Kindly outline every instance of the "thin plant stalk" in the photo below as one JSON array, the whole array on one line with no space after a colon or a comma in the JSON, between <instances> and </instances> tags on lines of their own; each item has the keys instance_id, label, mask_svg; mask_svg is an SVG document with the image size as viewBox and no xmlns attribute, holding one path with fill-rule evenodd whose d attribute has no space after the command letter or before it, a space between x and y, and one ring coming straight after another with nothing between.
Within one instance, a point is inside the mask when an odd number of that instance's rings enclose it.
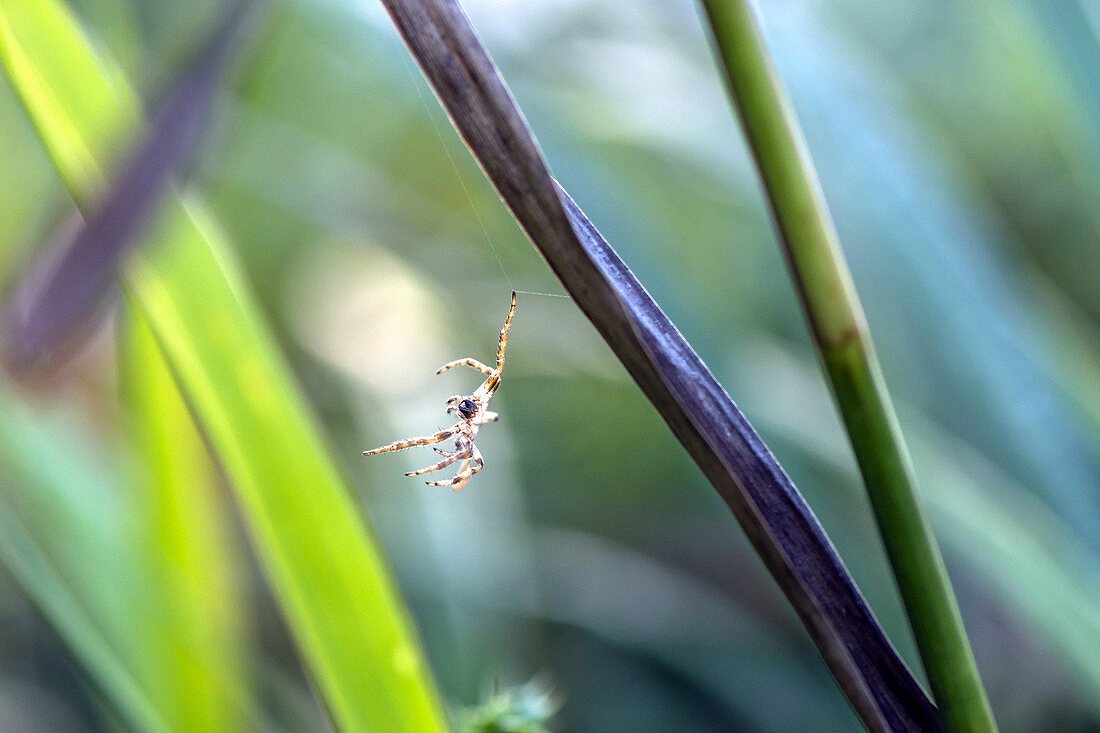
<instances>
[{"instance_id":1,"label":"thin plant stalk","mask_svg":"<svg viewBox=\"0 0 1100 733\"><path fill-rule=\"evenodd\" d=\"M798 292L847 428L923 662L946 728L953 731L992 731L996 728L936 540L922 512L911 462L874 351L869 330L800 129L783 86L775 70L749 0L702 0L729 87L765 188Z\"/></svg>"}]
</instances>

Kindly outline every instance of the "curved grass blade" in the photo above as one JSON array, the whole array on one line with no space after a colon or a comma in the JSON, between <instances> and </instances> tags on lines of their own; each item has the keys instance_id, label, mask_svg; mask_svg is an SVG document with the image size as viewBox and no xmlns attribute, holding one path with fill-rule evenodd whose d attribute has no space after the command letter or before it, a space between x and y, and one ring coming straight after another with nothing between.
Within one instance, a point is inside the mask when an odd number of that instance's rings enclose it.
<instances>
[{"instance_id":1,"label":"curved grass blade","mask_svg":"<svg viewBox=\"0 0 1100 733\"><path fill-rule=\"evenodd\" d=\"M236 50L241 47L242 29L248 17L249 0L237 0L226 13L226 18L196 55L193 63L176 79L152 116L145 139L122 168L103 201L92 208L83 227L78 228L59 259L46 258L37 262L28 278L36 283L35 288L20 288L15 297L21 301L5 310L19 315L18 319L9 319L11 361L15 367L26 366L52 351L83 325L107 293L116 276L122 257L139 235L172 181L195 151L212 109L218 80ZM97 170L90 157L78 164L89 171ZM51 90L37 84L36 96L47 97ZM51 110L53 119L64 118L60 110ZM10 24L2 26L11 34ZM73 149L89 150L74 144ZM64 102L54 96L54 104Z\"/></svg>"},{"instance_id":2,"label":"curved grass blade","mask_svg":"<svg viewBox=\"0 0 1100 733\"><path fill-rule=\"evenodd\" d=\"M134 555L139 557L145 608L135 629L141 649L142 673L149 691L175 731L226 731L257 727L246 680L240 579L234 572L240 551L229 538L229 519L214 468L147 322L134 303L128 303L130 316L124 328L120 358L120 382L130 409L130 432L146 463L142 492L132 500L139 530Z\"/></svg>"},{"instance_id":3,"label":"curved grass blade","mask_svg":"<svg viewBox=\"0 0 1100 733\"><path fill-rule=\"evenodd\" d=\"M733 511L769 569L800 616L860 718L872 730L939 729L938 714L884 636L821 527L777 462L689 345L583 213L551 177L531 133L488 56L457 3L446 0L382 0L396 26L475 156L537 248Z\"/></svg>"},{"instance_id":4,"label":"curved grass blade","mask_svg":"<svg viewBox=\"0 0 1100 733\"><path fill-rule=\"evenodd\" d=\"M171 199L155 229L153 251L128 273L128 281L184 394L231 479L246 524L297 646L337 727L342 730L444 731L444 718L414 634L379 551L364 527L348 490L321 441L320 434L218 232L197 203ZM85 206L93 206L102 180L99 154L108 149L106 135L133 133L141 128L133 93L94 54L63 6L51 0L6 0L0 3L0 59L72 194ZM84 116L85 102L69 107L64 92L73 90L113 121L113 127L102 128L102 117ZM37 25L41 22L70 56L60 65Z\"/></svg>"},{"instance_id":5,"label":"curved grass blade","mask_svg":"<svg viewBox=\"0 0 1100 733\"><path fill-rule=\"evenodd\" d=\"M169 213L155 232L150 253L135 255L128 281L218 455L232 479L249 528L300 649L308 661L339 729L345 730L442 730L442 720L417 647L379 553L364 531L355 508L271 340L261 328L258 313L214 227L193 200Z\"/></svg>"}]
</instances>

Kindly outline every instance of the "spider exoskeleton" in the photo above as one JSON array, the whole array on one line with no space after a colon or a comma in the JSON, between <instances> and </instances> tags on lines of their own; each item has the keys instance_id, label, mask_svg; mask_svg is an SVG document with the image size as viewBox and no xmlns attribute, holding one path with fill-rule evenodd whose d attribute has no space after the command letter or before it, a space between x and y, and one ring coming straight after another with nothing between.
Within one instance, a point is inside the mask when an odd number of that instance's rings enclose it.
<instances>
[{"instance_id":1,"label":"spider exoskeleton","mask_svg":"<svg viewBox=\"0 0 1100 733\"><path fill-rule=\"evenodd\" d=\"M399 441L362 453L366 456L424 445L433 445L454 437L455 450L451 454L438 448L432 448L444 457L440 462L424 468L406 473L405 476L416 476L442 469L460 461L459 471L451 481L426 481L429 486L451 486L455 492L461 490L473 475L484 467L483 457L474 442L481 425L499 420L499 414L487 410L488 404L500 385L508 333L516 307L516 294L513 290L508 314L499 336L496 367L491 368L471 358L457 360L444 365L435 373L440 374L454 367L466 365L488 376L474 393L468 396L456 395L447 399L447 413L456 415L459 419L455 425L430 436Z\"/></svg>"}]
</instances>

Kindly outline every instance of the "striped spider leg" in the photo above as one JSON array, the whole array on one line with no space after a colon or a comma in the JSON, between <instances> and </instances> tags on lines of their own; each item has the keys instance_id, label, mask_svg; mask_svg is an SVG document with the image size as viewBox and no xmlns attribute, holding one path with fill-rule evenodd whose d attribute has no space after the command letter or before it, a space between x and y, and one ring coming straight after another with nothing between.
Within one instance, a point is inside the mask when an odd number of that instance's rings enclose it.
<instances>
[{"instance_id":1,"label":"striped spider leg","mask_svg":"<svg viewBox=\"0 0 1100 733\"><path fill-rule=\"evenodd\" d=\"M424 445L433 445L433 450L443 456L443 460L419 470L408 472L405 476L417 476L443 469L458 462L459 466L457 474L450 481L428 481L429 486L451 486L454 491L459 491L467 484L471 477L484 467L483 457L474 442L482 424L499 421L499 415L487 409L489 402L500 385L504 363L508 332L512 322L516 306L516 294L513 290L508 314L499 336L496 367L492 368L472 358L461 359L448 363L436 371L438 375L456 366L467 366L486 375L485 381L470 396L456 395L446 399L446 412L459 418L455 425L429 436L398 441L382 447L363 452L364 457ZM453 437L455 450L449 454L434 445Z\"/></svg>"}]
</instances>

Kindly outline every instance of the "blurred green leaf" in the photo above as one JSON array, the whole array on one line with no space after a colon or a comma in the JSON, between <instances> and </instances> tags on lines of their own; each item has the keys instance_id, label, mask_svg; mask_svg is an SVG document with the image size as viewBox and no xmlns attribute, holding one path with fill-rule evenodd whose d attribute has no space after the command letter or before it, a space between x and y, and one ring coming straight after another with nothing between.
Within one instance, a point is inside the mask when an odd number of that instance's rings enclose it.
<instances>
[{"instance_id":1,"label":"blurred green leaf","mask_svg":"<svg viewBox=\"0 0 1100 733\"><path fill-rule=\"evenodd\" d=\"M126 138L121 122L138 118L138 102L132 95L118 92L124 88L120 73L111 65L99 65L91 48L77 32L75 21L65 8L47 1L32 0L28 2L4 2L0 7L0 59L59 174L79 197L95 197L106 183L103 172L112 161L113 147ZM103 77L89 85L89 69Z\"/></svg>"},{"instance_id":2,"label":"blurred green leaf","mask_svg":"<svg viewBox=\"0 0 1100 733\"><path fill-rule=\"evenodd\" d=\"M1095 581L1100 573L1100 558L1064 520L964 441L903 409L910 431L916 465L920 466L922 495L927 504L931 520L951 556L980 571L981 580L990 586L1016 614L1011 614L1036 630L1063 663L1077 673L1077 682L1090 688L1093 700L1100 699L1100 585ZM830 409L828 403L802 399L797 405L789 401L776 403L767 421L772 427L792 438L792 442L838 472L853 472L844 443L832 436L825 440L813 433L812 424ZM808 364L803 368L786 368L775 378L790 387L814 377Z\"/></svg>"},{"instance_id":3,"label":"blurred green leaf","mask_svg":"<svg viewBox=\"0 0 1100 733\"><path fill-rule=\"evenodd\" d=\"M956 150L915 117L902 117L885 84L862 65L844 63L844 48L836 38L802 27L788 19L772 26L789 50L780 64L802 116L814 121L807 134L852 265L854 275L868 311L888 381L899 384L898 401L921 405L925 416L957 434L1011 474L1024 487L1048 498L1067 522L1095 543L1100 511L1096 493L1080 487L1096 487L1100 468L1096 453L1047 373L1038 343L1039 330L1020 282L1002 259L1000 250L1014 246L980 192L972 189L953 157ZM813 42L815 57L794 52L790 47Z\"/></svg>"},{"instance_id":4,"label":"blurred green leaf","mask_svg":"<svg viewBox=\"0 0 1100 733\"><path fill-rule=\"evenodd\" d=\"M932 516L948 544L979 570L1001 597L1032 625L1076 674L1076 683L1089 688L1094 709L1100 711L1096 701L1100 699L1100 587L1096 584L1100 563L1076 532L1034 496L1028 494L1001 472L960 445L958 440L941 438L925 442L926 449L919 454L929 478L927 497Z\"/></svg>"},{"instance_id":5,"label":"blurred green leaf","mask_svg":"<svg viewBox=\"0 0 1100 733\"><path fill-rule=\"evenodd\" d=\"M442 730L444 720L416 641L392 582L321 439L317 428L218 233L197 202L171 202L153 237L154 250L134 266L129 282L176 377L233 482L257 552L261 556L289 626L338 727L345 730ZM0 3L0 58L71 193L86 206L101 192L104 152L110 132L125 135L138 131L137 102L118 76L94 56L64 7L48 0Z\"/></svg>"},{"instance_id":6,"label":"blurred green leaf","mask_svg":"<svg viewBox=\"0 0 1100 733\"><path fill-rule=\"evenodd\" d=\"M4 393L0 401L0 558L94 680L136 729L167 732L170 728L140 674L140 649L130 628L142 589L135 555L125 546L134 517L113 486L118 483L74 432L33 418Z\"/></svg>"},{"instance_id":7,"label":"blurred green leaf","mask_svg":"<svg viewBox=\"0 0 1100 733\"><path fill-rule=\"evenodd\" d=\"M378 553L366 535L348 493L319 440L318 433L247 296L213 223L204 217L197 202L191 201L171 212L157 229L149 256L135 256L131 285L220 457L233 480L245 516L302 651L313 661L315 673L340 727L350 730L431 730L443 727L418 649Z\"/></svg>"},{"instance_id":8,"label":"blurred green leaf","mask_svg":"<svg viewBox=\"0 0 1100 733\"><path fill-rule=\"evenodd\" d=\"M145 460L144 492L134 500L140 532L134 553L140 560L147 613L141 614L142 671L153 698L176 731L237 731L253 714L245 677L239 580L233 569L240 550L230 542L224 499L217 491L217 477L144 315L133 306L124 334L120 370L131 413L131 433Z\"/></svg>"}]
</instances>

